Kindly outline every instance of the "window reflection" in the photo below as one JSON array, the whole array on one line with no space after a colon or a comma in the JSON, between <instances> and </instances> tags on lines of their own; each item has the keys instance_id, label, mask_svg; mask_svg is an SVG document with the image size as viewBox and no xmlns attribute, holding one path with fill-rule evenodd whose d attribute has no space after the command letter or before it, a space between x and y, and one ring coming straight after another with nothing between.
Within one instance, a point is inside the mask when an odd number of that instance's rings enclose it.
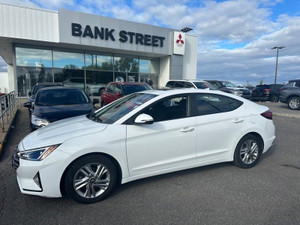
<instances>
[{"instance_id":1,"label":"window reflection","mask_svg":"<svg viewBox=\"0 0 300 225\"><path fill-rule=\"evenodd\" d=\"M120 55L115 56L87 53L81 53L67 52L56 50L35 49L22 47L15 47L16 57L18 84L18 91L20 96L27 96L28 93L37 82L61 82L68 86L77 87L82 89L86 88L86 92L91 95L99 95L104 86L111 81L132 82L147 82L151 85L148 81L151 79L155 88L158 82L159 66L160 68L159 59L145 57L138 59L137 57Z\"/></svg>"},{"instance_id":2,"label":"window reflection","mask_svg":"<svg viewBox=\"0 0 300 225\"><path fill-rule=\"evenodd\" d=\"M139 72L142 73L159 73L159 60L155 59L140 59L139 62Z\"/></svg>"},{"instance_id":3,"label":"window reflection","mask_svg":"<svg viewBox=\"0 0 300 225\"><path fill-rule=\"evenodd\" d=\"M23 48L17 47L16 50L16 62L17 66L23 66L42 67L52 67L52 59L51 50L31 49L27 48Z\"/></svg>"},{"instance_id":4,"label":"window reflection","mask_svg":"<svg viewBox=\"0 0 300 225\"><path fill-rule=\"evenodd\" d=\"M87 81L86 87L86 91L88 95L97 95L95 96L101 95L102 92L106 86L106 84L113 81L113 72L99 71L86 71L86 83Z\"/></svg>"},{"instance_id":5,"label":"window reflection","mask_svg":"<svg viewBox=\"0 0 300 225\"><path fill-rule=\"evenodd\" d=\"M53 82L52 73L52 68L48 68L28 67L17 67L17 76L18 88L19 96L27 96L28 94L32 89L36 83Z\"/></svg>"},{"instance_id":6,"label":"window reflection","mask_svg":"<svg viewBox=\"0 0 300 225\"><path fill-rule=\"evenodd\" d=\"M85 55L86 69L89 70L101 70L112 71L113 69L113 58L112 56L98 55L87 54Z\"/></svg>"},{"instance_id":7,"label":"window reflection","mask_svg":"<svg viewBox=\"0 0 300 225\"><path fill-rule=\"evenodd\" d=\"M84 70L82 70L63 68L65 69L54 69L54 82L58 82L62 83L66 86L74 87L79 88L83 90L84 88Z\"/></svg>"},{"instance_id":8,"label":"window reflection","mask_svg":"<svg viewBox=\"0 0 300 225\"><path fill-rule=\"evenodd\" d=\"M130 72L138 72L138 59L131 57L114 57L114 69L115 71Z\"/></svg>"},{"instance_id":9,"label":"window reflection","mask_svg":"<svg viewBox=\"0 0 300 225\"><path fill-rule=\"evenodd\" d=\"M54 67L58 68L77 69L83 69L84 67L84 54L79 53L63 52L57 51L53 51Z\"/></svg>"}]
</instances>

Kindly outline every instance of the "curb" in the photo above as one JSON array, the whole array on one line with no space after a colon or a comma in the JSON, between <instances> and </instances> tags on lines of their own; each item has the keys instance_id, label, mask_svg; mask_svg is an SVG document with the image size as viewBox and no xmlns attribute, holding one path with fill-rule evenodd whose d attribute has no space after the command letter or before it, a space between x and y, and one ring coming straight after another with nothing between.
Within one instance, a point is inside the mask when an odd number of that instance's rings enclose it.
<instances>
[{"instance_id":1,"label":"curb","mask_svg":"<svg viewBox=\"0 0 300 225\"><path fill-rule=\"evenodd\" d=\"M7 140L6 140L9 133L11 129L12 124L14 124L15 120L16 117L19 111L19 109L17 109L14 115L14 116L11 121L10 126L9 124L8 129L6 133L6 135L5 133L2 143L0 140L0 160L3 153L4 146Z\"/></svg>"},{"instance_id":2,"label":"curb","mask_svg":"<svg viewBox=\"0 0 300 225\"><path fill-rule=\"evenodd\" d=\"M276 116L284 117L289 118L293 118L300 119L300 115L294 114L281 113L273 112L273 115Z\"/></svg>"}]
</instances>

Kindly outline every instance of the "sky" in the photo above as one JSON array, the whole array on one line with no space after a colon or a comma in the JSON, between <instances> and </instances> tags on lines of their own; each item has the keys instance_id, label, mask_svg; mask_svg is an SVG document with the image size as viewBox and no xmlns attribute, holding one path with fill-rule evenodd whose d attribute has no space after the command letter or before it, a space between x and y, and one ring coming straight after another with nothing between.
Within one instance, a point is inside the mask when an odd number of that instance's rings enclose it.
<instances>
[{"instance_id":1,"label":"sky","mask_svg":"<svg viewBox=\"0 0 300 225\"><path fill-rule=\"evenodd\" d=\"M197 63L197 79L217 79L228 80L240 85L257 85L261 81L268 84L274 83L276 58L276 50L271 49L276 46L286 46L279 53L277 83L284 83L292 79L300 78L300 0L150 0L33 0L0 0L3 3L47 9L56 11L60 8L83 12L142 23L176 29L187 27L194 29L189 33L198 36ZM5 62L0 58L0 71L6 71Z\"/></svg>"}]
</instances>

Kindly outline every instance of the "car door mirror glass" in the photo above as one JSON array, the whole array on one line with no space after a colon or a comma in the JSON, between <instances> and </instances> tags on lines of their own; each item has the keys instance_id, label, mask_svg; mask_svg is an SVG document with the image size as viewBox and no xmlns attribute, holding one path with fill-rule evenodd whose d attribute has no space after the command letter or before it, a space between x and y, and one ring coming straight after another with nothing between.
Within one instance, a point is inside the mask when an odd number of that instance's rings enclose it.
<instances>
[{"instance_id":1,"label":"car door mirror glass","mask_svg":"<svg viewBox=\"0 0 300 225\"><path fill-rule=\"evenodd\" d=\"M134 122L137 124L152 124L154 120L153 119L150 115L146 114L141 114L138 116L137 117Z\"/></svg>"}]
</instances>

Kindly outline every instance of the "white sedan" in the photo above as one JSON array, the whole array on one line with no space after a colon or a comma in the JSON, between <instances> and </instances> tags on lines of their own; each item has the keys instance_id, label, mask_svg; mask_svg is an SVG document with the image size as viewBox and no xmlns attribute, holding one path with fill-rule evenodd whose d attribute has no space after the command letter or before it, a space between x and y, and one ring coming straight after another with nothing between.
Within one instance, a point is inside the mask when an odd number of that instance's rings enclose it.
<instances>
[{"instance_id":1,"label":"white sedan","mask_svg":"<svg viewBox=\"0 0 300 225\"><path fill-rule=\"evenodd\" d=\"M251 168L257 163L261 155L271 147L275 140L275 129L272 119L272 114L267 107L259 105L240 97L218 91L186 89L163 91L147 91L128 95L110 104L91 114L62 120L49 125L30 134L21 141L13 158L13 165L16 169L18 185L22 193L47 197L60 197L63 190L73 199L82 203L91 203L99 201L106 197L118 183L124 183L143 178L176 171L223 162L232 161L241 168Z\"/></svg>"}]
</instances>

